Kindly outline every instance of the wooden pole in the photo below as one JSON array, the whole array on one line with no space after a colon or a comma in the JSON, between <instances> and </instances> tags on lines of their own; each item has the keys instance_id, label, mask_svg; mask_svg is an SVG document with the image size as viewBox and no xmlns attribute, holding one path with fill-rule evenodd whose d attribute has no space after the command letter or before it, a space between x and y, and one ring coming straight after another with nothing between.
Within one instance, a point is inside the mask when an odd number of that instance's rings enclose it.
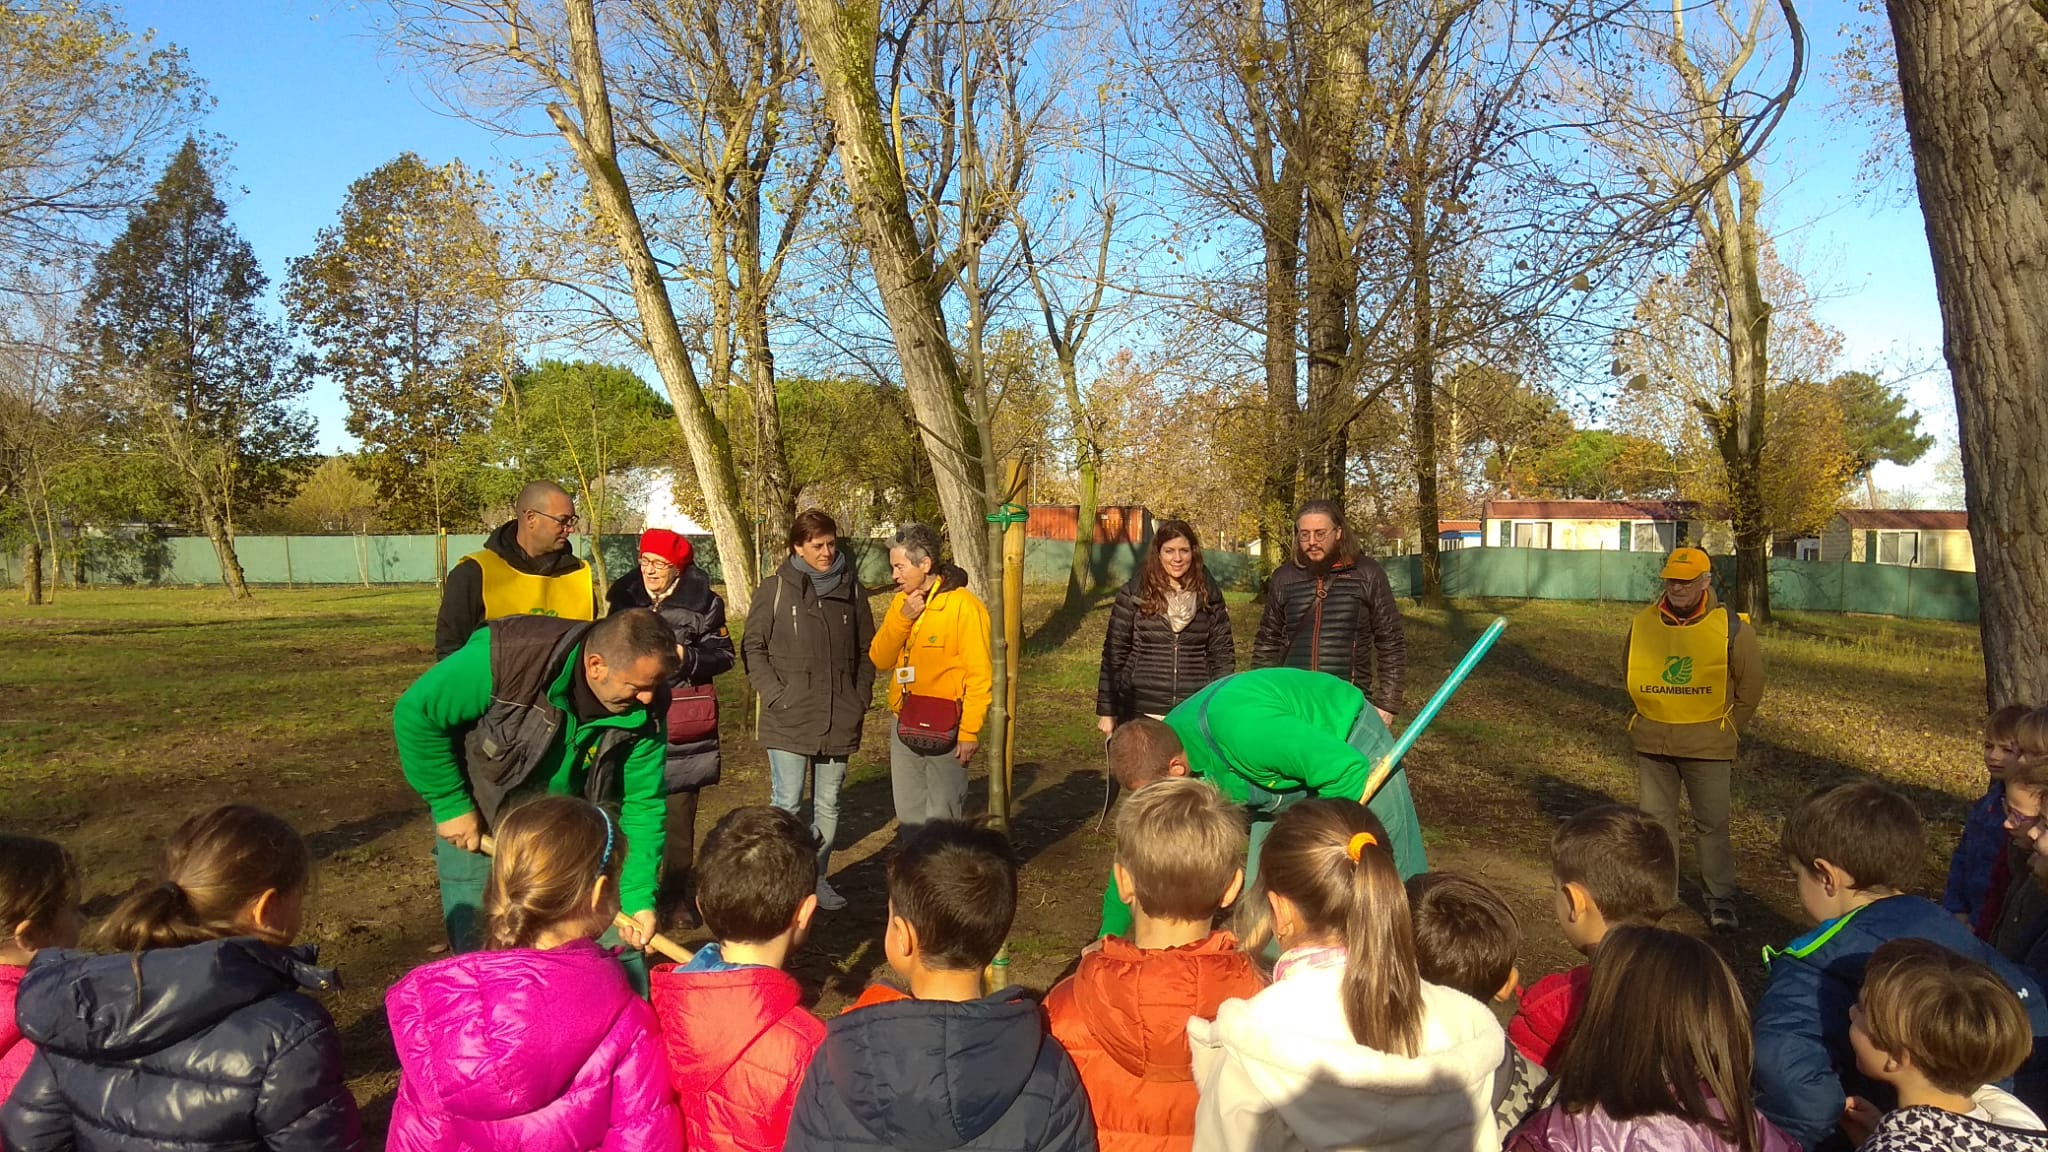
<instances>
[{"instance_id":1,"label":"wooden pole","mask_svg":"<svg viewBox=\"0 0 2048 1152\"><path fill-rule=\"evenodd\" d=\"M1026 524L1014 521L1007 524L1003 540L1004 566L1003 610L1006 645L1007 694L1006 702L1008 719L1002 763L1004 775L1005 821L1007 826L1007 801L1012 790L1018 727L1019 674L1022 645L1022 611L1024 568L1026 551ZM1017 503L1028 486L1029 468L1022 457L1014 457L1005 464L1005 498L1007 503Z\"/></svg>"}]
</instances>

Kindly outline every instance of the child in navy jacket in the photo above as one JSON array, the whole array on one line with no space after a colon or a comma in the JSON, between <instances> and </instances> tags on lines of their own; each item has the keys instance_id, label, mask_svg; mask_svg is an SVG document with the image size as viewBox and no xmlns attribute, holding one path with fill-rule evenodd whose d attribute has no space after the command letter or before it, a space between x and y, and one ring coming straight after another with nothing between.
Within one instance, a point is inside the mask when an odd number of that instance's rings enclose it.
<instances>
[{"instance_id":1,"label":"child in navy jacket","mask_svg":"<svg viewBox=\"0 0 2048 1152\"><path fill-rule=\"evenodd\" d=\"M1965 924L1974 927L1984 922L1986 907L2000 902L2004 886L1993 879L2009 842L2004 823L2005 770L2018 754L2017 726L2029 709L2016 704L1999 708L1987 718L1983 741L1985 766L1989 779L1986 792L1969 810L1961 836L1952 855L1941 905Z\"/></svg>"},{"instance_id":2,"label":"child in navy jacket","mask_svg":"<svg viewBox=\"0 0 2048 1152\"><path fill-rule=\"evenodd\" d=\"M1836 1133L1851 1094L1887 1110L1895 1100L1891 1088L1860 1073L1850 1041L1850 1009L1857 1000L1870 954L1889 940L1925 939L1990 967L2021 999L2036 1043L2048 1033L2048 1003L2032 977L2002 957L1934 902L1901 893L1917 878L1924 853L1924 827L1910 801L1876 783L1863 780L1812 792L1786 822L1779 843L1795 870L1802 906L1819 925L1780 951L1766 951L1770 979L1755 1012L1757 1108L1806 1149L1815 1149Z\"/></svg>"}]
</instances>

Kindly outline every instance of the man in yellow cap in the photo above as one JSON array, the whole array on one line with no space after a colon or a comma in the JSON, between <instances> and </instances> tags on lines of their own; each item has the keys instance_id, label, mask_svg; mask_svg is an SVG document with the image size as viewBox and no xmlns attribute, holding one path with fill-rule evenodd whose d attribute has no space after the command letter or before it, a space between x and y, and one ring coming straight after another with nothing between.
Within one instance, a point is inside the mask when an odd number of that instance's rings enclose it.
<instances>
[{"instance_id":1,"label":"man in yellow cap","mask_svg":"<svg viewBox=\"0 0 2048 1152\"><path fill-rule=\"evenodd\" d=\"M1709 556L1695 547L1674 550L1662 568L1663 593L1634 618L1627 647L1626 672L1629 691L1636 710L1628 728L1638 757L1639 805L1680 843L1678 818L1681 785L1690 802L1710 923L1715 930L1733 930L1739 924L1735 906L1736 874L1729 833L1732 771L1740 735L1760 703L1765 686L1759 641L1744 619L1721 604L1712 589Z\"/></svg>"}]
</instances>

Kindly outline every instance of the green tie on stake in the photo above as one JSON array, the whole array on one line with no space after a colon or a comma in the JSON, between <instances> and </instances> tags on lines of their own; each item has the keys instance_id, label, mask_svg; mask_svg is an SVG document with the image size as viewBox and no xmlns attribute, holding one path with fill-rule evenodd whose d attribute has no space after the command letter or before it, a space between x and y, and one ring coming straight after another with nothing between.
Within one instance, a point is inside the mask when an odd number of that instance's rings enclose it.
<instances>
[{"instance_id":1,"label":"green tie on stake","mask_svg":"<svg viewBox=\"0 0 2048 1152\"><path fill-rule=\"evenodd\" d=\"M1363 793L1361 803L1369 804L1400 764L1407 753L1494 644L1508 624L1505 617L1496 616L1402 733L1393 746L1375 763Z\"/></svg>"}]
</instances>

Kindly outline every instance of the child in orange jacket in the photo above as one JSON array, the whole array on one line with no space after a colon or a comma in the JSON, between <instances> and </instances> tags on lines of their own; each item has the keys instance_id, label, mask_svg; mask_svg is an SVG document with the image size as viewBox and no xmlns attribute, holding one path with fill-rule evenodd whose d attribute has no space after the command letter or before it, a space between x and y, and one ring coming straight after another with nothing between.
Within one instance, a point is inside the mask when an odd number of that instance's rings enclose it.
<instances>
[{"instance_id":1,"label":"child in orange jacket","mask_svg":"<svg viewBox=\"0 0 2048 1152\"><path fill-rule=\"evenodd\" d=\"M1193 1147L1198 1097L1186 1032L1190 1017L1211 1018L1225 1000L1251 997L1265 985L1260 972L1230 933L1210 930L1217 910L1234 902L1242 887L1247 835L1243 813L1206 782L1186 777L1158 781L1129 796L1118 816L1114 876L1119 892L1134 911L1131 937L1110 936L1082 959L1074 975L1053 988L1044 1002L1052 1030L1076 1063L1095 1115L1099 1146L1106 1152L1185 1152Z\"/></svg>"}]
</instances>

